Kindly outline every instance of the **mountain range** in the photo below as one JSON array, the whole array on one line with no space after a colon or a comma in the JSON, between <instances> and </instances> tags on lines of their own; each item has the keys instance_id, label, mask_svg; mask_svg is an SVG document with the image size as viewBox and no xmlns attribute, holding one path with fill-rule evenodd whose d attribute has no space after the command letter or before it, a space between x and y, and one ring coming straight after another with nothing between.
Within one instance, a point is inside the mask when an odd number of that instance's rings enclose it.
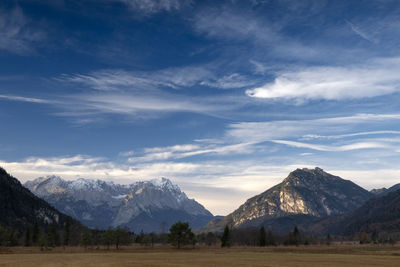
<instances>
[{"instance_id":1,"label":"mountain range","mask_svg":"<svg viewBox=\"0 0 400 267\"><path fill-rule=\"evenodd\" d=\"M196 232L221 232L226 225L236 228L258 228L262 226L276 233L287 233L297 226L302 232L314 235L336 234L349 236L363 232L400 232L400 185L368 191L350 181L327 173L320 168L310 169L304 168L293 171L280 183L264 192L249 199L235 211L226 216L214 216L195 200L191 199L168 179L164 178L124 185L98 180L82 179L67 181L57 176L42 177L25 183L25 187L16 179L0 168L0 225L7 225L22 229L32 226L34 222L45 228L51 224L61 229L69 216L76 218L71 222L78 227L82 227L80 222L92 228L104 229L118 226L127 227L136 232L164 232L176 221L188 221L193 228L197 228Z\"/></svg>"},{"instance_id":2,"label":"mountain range","mask_svg":"<svg viewBox=\"0 0 400 267\"><path fill-rule=\"evenodd\" d=\"M97 180L85 179L81 178L73 181L67 181L57 176L46 176L27 182L23 185L37 196L45 200L59 210L80 221L88 227L102 229L119 226L126 227L135 232L163 232L168 230L171 225L177 221L188 221L192 227L202 227L212 219L213 215L200 204L193 199L189 199L179 187L166 178L157 179L126 185L116 184L112 182Z\"/></svg>"}]
</instances>

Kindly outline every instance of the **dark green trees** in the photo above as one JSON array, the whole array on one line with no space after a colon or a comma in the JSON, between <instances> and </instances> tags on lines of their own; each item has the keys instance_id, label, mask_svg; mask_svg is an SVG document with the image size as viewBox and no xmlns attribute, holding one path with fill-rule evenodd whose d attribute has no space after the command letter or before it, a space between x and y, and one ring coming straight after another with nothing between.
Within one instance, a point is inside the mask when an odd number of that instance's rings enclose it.
<instances>
[{"instance_id":1,"label":"dark green trees","mask_svg":"<svg viewBox=\"0 0 400 267\"><path fill-rule=\"evenodd\" d=\"M263 226L260 228L259 237L259 246L263 247L266 246L266 237L265 228Z\"/></svg>"},{"instance_id":2,"label":"dark green trees","mask_svg":"<svg viewBox=\"0 0 400 267\"><path fill-rule=\"evenodd\" d=\"M35 221L34 224L32 231L32 242L33 244L37 244L39 240L39 227L37 221Z\"/></svg>"},{"instance_id":3,"label":"dark green trees","mask_svg":"<svg viewBox=\"0 0 400 267\"><path fill-rule=\"evenodd\" d=\"M31 245L31 241L30 228L27 228L25 232L25 236L24 243L25 246L29 246Z\"/></svg>"},{"instance_id":4,"label":"dark green trees","mask_svg":"<svg viewBox=\"0 0 400 267\"><path fill-rule=\"evenodd\" d=\"M90 230L89 229L85 229L81 235L81 245L85 247L86 248L91 245L92 241L92 234Z\"/></svg>"},{"instance_id":5,"label":"dark green trees","mask_svg":"<svg viewBox=\"0 0 400 267\"><path fill-rule=\"evenodd\" d=\"M230 230L227 224L224 229L223 236L222 234L221 241L221 247L230 247Z\"/></svg>"},{"instance_id":6,"label":"dark green trees","mask_svg":"<svg viewBox=\"0 0 400 267\"><path fill-rule=\"evenodd\" d=\"M284 241L284 245L295 245L297 246L301 244L302 237L299 230L298 230L297 226L295 226L293 232L290 232L287 237L288 238Z\"/></svg>"},{"instance_id":7,"label":"dark green trees","mask_svg":"<svg viewBox=\"0 0 400 267\"><path fill-rule=\"evenodd\" d=\"M174 246L178 247L179 248L182 246L189 244L195 244L195 236L194 234L189 227L189 224L186 222L178 222L173 225L172 225L170 229L170 233L168 237L168 241Z\"/></svg>"},{"instance_id":8,"label":"dark green trees","mask_svg":"<svg viewBox=\"0 0 400 267\"><path fill-rule=\"evenodd\" d=\"M113 236L114 242L116 246L116 249L118 249L120 245L127 245L131 243L131 239L129 231L126 229L122 229L124 228L117 227L113 232Z\"/></svg>"},{"instance_id":9,"label":"dark green trees","mask_svg":"<svg viewBox=\"0 0 400 267\"><path fill-rule=\"evenodd\" d=\"M71 218L69 217L67 217L66 220L64 227L63 240L63 244L64 246L68 246L70 241L70 230Z\"/></svg>"},{"instance_id":10,"label":"dark green trees","mask_svg":"<svg viewBox=\"0 0 400 267\"><path fill-rule=\"evenodd\" d=\"M111 228L108 228L101 236L101 243L109 249L110 247L113 243L114 236L113 231Z\"/></svg>"}]
</instances>

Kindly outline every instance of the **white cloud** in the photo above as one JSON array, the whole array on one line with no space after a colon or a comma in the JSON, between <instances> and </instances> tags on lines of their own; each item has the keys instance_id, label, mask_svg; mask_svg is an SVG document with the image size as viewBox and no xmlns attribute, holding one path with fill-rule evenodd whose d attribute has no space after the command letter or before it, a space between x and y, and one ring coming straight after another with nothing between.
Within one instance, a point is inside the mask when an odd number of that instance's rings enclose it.
<instances>
[{"instance_id":1,"label":"white cloud","mask_svg":"<svg viewBox=\"0 0 400 267\"><path fill-rule=\"evenodd\" d=\"M203 81L199 84L222 89L224 89L241 88L250 86L255 84L257 81L248 77L235 73L233 74L227 75L217 79L205 81Z\"/></svg>"},{"instance_id":2,"label":"white cloud","mask_svg":"<svg viewBox=\"0 0 400 267\"><path fill-rule=\"evenodd\" d=\"M135 88L168 87L176 89L183 87L190 87L203 81L214 77L214 74L205 67L181 67L179 68L169 68L160 70L144 72L119 70L105 70L97 71L87 74L64 75L56 80L73 82L82 84L94 89L103 91L118 90L134 90Z\"/></svg>"},{"instance_id":3,"label":"white cloud","mask_svg":"<svg viewBox=\"0 0 400 267\"><path fill-rule=\"evenodd\" d=\"M134 90L138 88L145 88L148 90L152 88L168 87L175 89L187 88L199 85L222 89L241 88L254 85L257 81L252 78L236 73L224 74L220 76L216 73L220 72L216 65L210 64L203 66L191 66L177 67L151 71L127 71L119 69L113 70L103 70L97 71L87 74L77 74L69 75L65 74L55 80L62 81L66 81L80 84L101 91L111 91Z\"/></svg>"},{"instance_id":4,"label":"white cloud","mask_svg":"<svg viewBox=\"0 0 400 267\"><path fill-rule=\"evenodd\" d=\"M184 7L189 6L192 2L192 0L109 0L107 1L120 2L126 5L133 10L142 12L148 15L164 11L168 11L166 12L178 10Z\"/></svg>"},{"instance_id":5,"label":"white cloud","mask_svg":"<svg viewBox=\"0 0 400 267\"><path fill-rule=\"evenodd\" d=\"M135 151L123 151L125 152L120 152L119 155L120 156L124 157L128 157L134 155L135 153Z\"/></svg>"},{"instance_id":6,"label":"white cloud","mask_svg":"<svg viewBox=\"0 0 400 267\"><path fill-rule=\"evenodd\" d=\"M187 88L198 85L226 88L234 88L250 83L246 81L244 77L236 75L224 76L221 81L211 70L204 67L189 67L171 68L154 71L142 72L130 72L122 70L103 70L86 74L64 75L54 80L64 83L68 86L72 84L78 84L74 88L80 92L64 98L66 104L57 106L66 110L58 115L66 116L96 116L100 113L108 113L128 115L140 118L151 118L173 112L187 112L203 114L216 117L223 117L223 114L241 105L237 97L225 96L206 95L193 97L180 90L175 90L171 92L170 88L176 89Z\"/></svg>"},{"instance_id":7,"label":"white cloud","mask_svg":"<svg viewBox=\"0 0 400 267\"><path fill-rule=\"evenodd\" d=\"M318 151L335 152L339 152L365 149L384 150L392 153L397 151L400 148L392 145L399 139L388 138L385 136L400 134L399 130L390 130L396 125L400 119L400 114L357 114L359 115L305 120L290 120L263 122L245 122L230 124L225 134L225 139L230 141L239 143L252 142L260 144L264 142L271 142L293 147L310 149ZM358 133L357 129L365 129L368 131ZM307 143L301 140L311 140ZM338 139L346 139L339 142Z\"/></svg>"},{"instance_id":8,"label":"white cloud","mask_svg":"<svg viewBox=\"0 0 400 267\"><path fill-rule=\"evenodd\" d=\"M314 150L323 151L340 152L353 150L366 149L374 149L379 148L388 149L392 147L386 144L375 142L358 142L346 145L336 146L331 146L315 144L306 143L294 141L284 140L269 140L272 142L286 145L299 148L305 148Z\"/></svg>"},{"instance_id":9,"label":"white cloud","mask_svg":"<svg viewBox=\"0 0 400 267\"><path fill-rule=\"evenodd\" d=\"M26 102L33 103L51 103L53 102L48 100L36 98L24 97L12 95L0 95L0 99L2 99L14 101Z\"/></svg>"},{"instance_id":10,"label":"white cloud","mask_svg":"<svg viewBox=\"0 0 400 267\"><path fill-rule=\"evenodd\" d=\"M45 38L45 34L41 31L32 27L31 28L30 20L24 14L21 8L17 7L13 9L8 11L0 10L0 49L5 50L9 52L20 54L25 54L29 52L33 51L33 44L40 42Z\"/></svg>"},{"instance_id":11,"label":"white cloud","mask_svg":"<svg viewBox=\"0 0 400 267\"><path fill-rule=\"evenodd\" d=\"M378 43L378 41L374 38L368 34L359 27L348 21L346 21L346 22L350 27L353 32L362 38L372 43Z\"/></svg>"},{"instance_id":12,"label":"white cloud","mask_svg":"<svg viewBox=\"0 0 400 267\"><path fill-rule=\"evenodd\" d=\"M272 29L272 26L265 22L259 20L255 17L253 17L248 14L238 13L225 9L207 9L197 14L194 20L194 24L195 30L214 38L247 39L261 41L265 43L269 43L277 41L280 38L276 31Z\"/></svg>"},{"instance_id":13,"label":"white cloud","mask_svg":"<svg viewBox=\"0 0 400 267\"><path fill-rule=\"evenodd\" d=\"M295 71L278 73L274 81L257 88L247 90L246 94L252 97L272 99L280 99L313 100L317 99L336 100L355 99L379 96L398 92L400 88L400 79L398 75L400 71L400 58L394 58L392 59L377 59L361 65L342 67L308 67Z\"/></svg>"},{"instance_id":14,"label":"white cloud","mask_svg":"<svg viewBox=\"0 0 400 267\"><path fill-rule=\"evenodd\" d=\"M164 160L181 159L196 156L208 154L224 155L231 154L247 154L253 152L255 143L251 143L228 144L219 143L219 144L202 143L201 145L194 145L190 144L170 146L165 147L145 148L143 154L144 155L138 155L134 157L131 157L127 160L132 163L145 162L166 161Z\"/></svg>"},{"instance_id":15,"label":"white cloud","mask_svg":"<svg viewBox=\"0 0 400 267\"><path fill-rule=\"evenodd\" d=\"M249 43L253 46L250 49L253 53L247 54L243 51L239 50L239 52L253 58L255 52L262 58L268 57L273 58L298 59L306 60L311 59L314 61L332 54L332 51L326 46L310 44L310 42L304 44L300 41L291 37L284 33L283 29L293 22L284 18L277 20L273 20L264 15L258 15L250 10L240 9L240 11L225 6L221 8L209 8L197 13L193 20L193 26L196 32L211 38L224 40L235 41L239 44L244 41L246 44L246 49L249 49ZM289 5L285 4L285 7L293 5L293 2ZM237 50L232 50L232 53L237 53ZM272 64L270 59L269 64ZM248 58L242 60L248 60Z\"/></svg>"},{"instance_id":16,"label":"white cloud","mask_svg":"<svg viewBox=\"0 0 400 267\"><path fill-rule=\"evenodd\" d=\"M350 137L364 136L375 135L391 134L396 135L400 134L400 131L371 131L367 132L360 132L347 134L331 135L324 135L326 136L311 134L304 135L301 139L303 140L322 139L338 139Z\"/></svg>"},{"instance_id":17,"label":"white cloud","mask_svg":"<svg viewBox=\"0 0 400 267\"><path fill-rule=\"evenodd\" d=\"M79 103L79 107L73 110L77 110L81 109L84 113L87 111L102 113L108 113L121 114L135 116L139 116L148 113L164 114L168 112L188 112L213 115L212 114L219 110L223 110L227 108L227 106L220 106L207 103L207 101L199 99L195 101L187 97L158 92L154 94L147 95L133 94L95 94L81 95L77 96L76 103Z\"/></svg>"}]
</instances>

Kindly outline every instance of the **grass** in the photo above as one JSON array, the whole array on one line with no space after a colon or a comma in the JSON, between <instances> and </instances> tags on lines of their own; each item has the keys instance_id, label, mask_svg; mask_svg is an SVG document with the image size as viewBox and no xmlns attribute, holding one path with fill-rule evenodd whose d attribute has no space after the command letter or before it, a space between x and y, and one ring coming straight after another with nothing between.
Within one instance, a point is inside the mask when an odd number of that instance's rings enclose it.
<instances>
[{"instance_id":1,"label":"grass","mask_svg":"<svg viewBox=\"0 0 400 267\"><path fill-rule=\"evenodd\" d=\"M125 247L119 250L89 249L74 247L64 249L58 248L46 251L41 251L37 248L1 248L0 253L0 266L322 266L326 267L333 266L400 266L400 246L381 246L333 245L331 246L311 246L289 247L260 248L254 247L235 247L227 249L203 247L192 249L186 248L180 250L168 247L162 247L149 248L137 246Z\"/></svg>"}]
</instances>

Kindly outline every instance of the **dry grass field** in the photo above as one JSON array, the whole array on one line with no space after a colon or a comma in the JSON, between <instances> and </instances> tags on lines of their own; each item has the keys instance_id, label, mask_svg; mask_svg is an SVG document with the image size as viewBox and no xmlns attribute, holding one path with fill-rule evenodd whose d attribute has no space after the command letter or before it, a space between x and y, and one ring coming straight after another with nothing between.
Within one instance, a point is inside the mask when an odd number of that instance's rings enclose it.
<instances>
[{"instance_id":1,"label":"dry grass field","mask_svg":"<svg viewBox=\"0 0 400 267\"><path fill-rule=\"evenodd\" d=\"M400 246L383 246L333 245L331 246L311 246L289 247L260 248L254 247L235 247L227 249L202 247L193 249L186 248L180 250L167 247L159 247L151 248L131 246L116 250L72 248L63 249L57 248L46 251L41 251L37 248L0 248L0 266L341 266L400 266Z\"/></svg>"}]
</instances>

